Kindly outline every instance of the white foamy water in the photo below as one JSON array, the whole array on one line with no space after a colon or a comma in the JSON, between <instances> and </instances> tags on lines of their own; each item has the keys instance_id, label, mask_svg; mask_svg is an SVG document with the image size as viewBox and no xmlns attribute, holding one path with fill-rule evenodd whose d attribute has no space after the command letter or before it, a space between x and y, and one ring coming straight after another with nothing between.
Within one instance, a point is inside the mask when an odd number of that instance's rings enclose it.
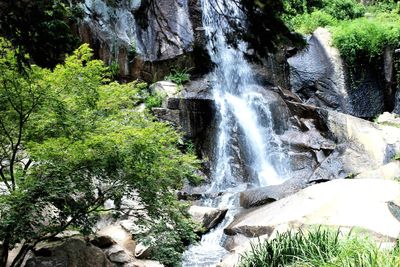
<instances>
[{"instance_id":1,"label":"white foamy water","mask_svg":"<svg viewBox=\"0 0 400 267\"><path fill-rule=\"evenodd\" d=\"M223 14L240 19L244 18L236 4L229 0L202 0L203 23L208 41L207 47L211 58L216 66L210 78L212 85L214 99L219 111L218 137L216 141L215 158L210 192L224 192L221 198L214 199L204 199L202 205L229 209L224 221L209 233L204 236L199 244L191 247L183 254L183 267L202 267L215 266L228 253L223 247L223 243L226 237L223 231L232 221L238 210L238 194L243 188L238 181L242 181L233 172L232 165L235 161L232 149L232 138L235 128L239 128L242 148L248 155L246 165L250 166L253 173L251 182L256 186L265 186L279 184L284 181L276 170L286 169L281 166L274 166L270 156L271 151L270 144L273 140L279 146L279 141L274 134L272 129L273 125L267 101L264 97L252 74L252 70L242 54L247 48L245 43L239 43L237 48L230 47L224 34L231 29ZM275 162L275 165L279 165L283 162Z\"/></svg>"}]
</instances>

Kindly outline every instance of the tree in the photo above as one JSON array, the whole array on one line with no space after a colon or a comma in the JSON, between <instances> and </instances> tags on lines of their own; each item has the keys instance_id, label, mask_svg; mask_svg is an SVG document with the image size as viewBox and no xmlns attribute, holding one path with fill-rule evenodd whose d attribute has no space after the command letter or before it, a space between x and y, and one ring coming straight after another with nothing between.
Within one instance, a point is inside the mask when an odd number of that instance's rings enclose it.
<instances>
[{"instance_id":1,"label":"tree","mask_svg":"<svg viewBox=\"0 0 400 267\"><path fill-rule=\"evenodd\" d=\"M174 190L182 185L184 179L196 180L195 171L198 162L192 154L184 154L177 147L181 137L168 125L154 121L150 115L136 111L136 105L141 101L140 94L146 85L138 82L122 85L107 80L107 70L101 61L91 59L93 53L87 45L83 45L52 71L33 66L20 74L10 43L2 42L0 64L0 176L3 184L0 199L0 239L3 243L0 267L6 264L9 250L19 243L23 247L11 266L19 266L27 252L39 242L49 240L70 227L78 227L84 233L90 232L99 212L112 211L121 217L128 213L137 216L151 229L160 227L160 221L173 226L173 230L164 228L164 233L181 231L185 234L174 241L177 250L182 250L185 242L194 238L186 210L176 199ZM122 200L126 198L133 198L141 203L141 207L125 207ZM113 200L116 206L109 211L102 206L106 200Z\"/></svg>"},{"instance_id":2,"label":"tree","mask_svg":"<svg viewBox=\"0 0 400 267\"><path fill-rule=\"evenodd\" d=\"M44 67L53 67L58 63L62 62L66 53L72 52L79 44L79 40L74 32L74 26L79 18L83 15L77 4L80 1L57 0L37 0L33 1L17 0L0 0L0 35L10 41L18 50L17 56L19 64L26 63L24 55L29 54L33 62L38 65Z\"/></svg>"}]
</instances>

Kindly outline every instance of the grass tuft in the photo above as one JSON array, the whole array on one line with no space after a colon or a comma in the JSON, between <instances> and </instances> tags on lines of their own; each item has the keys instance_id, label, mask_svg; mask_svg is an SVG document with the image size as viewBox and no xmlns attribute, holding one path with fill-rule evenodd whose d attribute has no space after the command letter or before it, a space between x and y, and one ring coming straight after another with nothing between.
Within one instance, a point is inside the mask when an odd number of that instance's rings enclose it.
<instances>
[{"instance_id":1,"label":"grass tuft","mask_svg":"<svg viewBox=\"0 0 400 267\"><path fill-rule=\"evenodd\" d=\"M329 229L318 228L309 232L302 231L295 233L291 231L279 234L274 239L252 245L252 250L242 256L239 265L241 267L278 267L285 266L308 267L331 267L335 266L346 267L379 267L383 266L388 267L395 267L400 266L400 250L398 245L391 249L380 249L376 242L364 235L350 234L343 236L339 230L334 231Z\"/></svg>"}]
</instances>

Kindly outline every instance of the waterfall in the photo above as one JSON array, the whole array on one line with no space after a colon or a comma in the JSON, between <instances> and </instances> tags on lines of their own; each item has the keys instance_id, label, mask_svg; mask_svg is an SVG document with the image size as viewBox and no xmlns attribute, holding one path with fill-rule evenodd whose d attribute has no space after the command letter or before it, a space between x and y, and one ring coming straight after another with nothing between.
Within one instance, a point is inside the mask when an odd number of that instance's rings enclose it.
<instances>
[{"instance_id":1,"label":"waterfall","mask_svg":"<svg viewBox=\"0 0 400 267\"><path fill-rule=\"evenodd\" d=\"M269 159L268 138L272 133L259 119L259 112L265 110L262 93L253 76L251 67L244 58L243 53L247 48L244 42L239 43L237 48L230 46L225 38L230 26L224 15L239 19L244 18L234 1L220 0L202 0L203 23L208 41L208 51L216 67L211 78L214 98L219 110L219 130L216 155L216 161L213 178L213 190L222 190L227 186L235 184L237 180L231 169L232 161L232 152L230 148L233 126L236 123L242 132L244 137L241 141L250 155L249 164L255 174L253 183L263 186L278 184L282 182Z\"/></svg>"},{"instance_id":2,"label":"waterfall","mask_svg":"<svg viewBox=\"0 0 400 267\"><path fill-rule=\"evenodd\" d=\"M214 99L219 111L218 117L219 119L218 134L215 149L215 160L212 172L212 183L209 192L223 192L222 196L215 199L204 199L202 205L229 209L223 222L209 233L202 237L200 244L190 247L183 255L183 266L214 266L228 253L222 246L224 239L223 230L233 219L238 210L238 192L243 191L243 186L239 185L241 180L232 168L235 158L232 147L234 136L240 140L242 152L246 154L246 164L252 171L250 182L256 186L265 186L283 183L282 173L285 169L281 162L272 160L273 149L269 146L273 143L279 145L279 140L274 134L272 129L273 125L267 99L263 96L263 88L255 81L250 64L244 58L243 51L247 51L247 45L243 42L239 42L237 47L230 46L226 38L226 34L232 32L227 17L243 21L244 16L235 2L231 0L202 0L203 24L208 41L207 48L210 56L216 67L210 76ZM240 131L239 136L236 131Z\"/></svg>"}]
</instances>

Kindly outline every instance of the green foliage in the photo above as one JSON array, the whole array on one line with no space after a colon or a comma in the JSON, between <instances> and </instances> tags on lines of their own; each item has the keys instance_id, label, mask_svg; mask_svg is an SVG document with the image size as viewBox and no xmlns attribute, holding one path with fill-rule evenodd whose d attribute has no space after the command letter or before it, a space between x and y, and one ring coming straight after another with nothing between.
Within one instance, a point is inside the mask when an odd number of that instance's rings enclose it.
<instances>
[{"instance_id":1,"label":"green foliage","mask_svg":"<svg viewBox=\"0 0 400 267\"><path fill-rule=\"evenodd\" d=\"M381 13L372 18L360 18L352 21L340 23L337 27L333 29L333 43L340 51L347 62L352 63L358 60L370 61L376 58L382 54L386 46L392 46L396 47L400 45L400 18L398 15L387 13Z\"/></svg>"},{"instance_id":2,"label":"green foliage","mask_svg":"<svg viewBox=\"0 0 400 267\"><path fill-rule=\"evenodd\" d=\"M324 11L328 14L329 14L338 20L346 20L358 18L364 15L365 11L365 7L357 1L355 0L323 0L323 11Z\"/></svg>"},{"instance_id":3,"label":"green foliage","mask_svg":"<svg viewBox=\"0 0 400 267\"><path fill-rule=\"evenodd\" d=\"M306 260L311 263L322 262L326 262L326 260L334 257L338 254L339 233L320 229L317 231L308 233L300 232L302 231L296 233L290 232L279 234L273 239L257 245L253 245L251 253L244 255L241 260L240 265L244 267L247 266L263 266L267 267L288 266L297 261L302 262Z\"/></svg>"},{"instance_id":4,"label":"green foliage","mask_svg":"<svg viewBox=\"0 0 400 267\"><path fill-rule=\"evenodd\" d=\"M133 40L132 42L129 46L128 53L128 57L130 60L131 62L137 55L137 51L136 44Z\"/></svg>"},{"instance_id":5,"label":"green foliage","mask_svg":"<svg viewBox=\"0 0 400 267\"><path fill-rule=\"evenodd\" d=\"M348 20L360 17L365 13L365 7L361 4L354 0L330 0L308 1L290 0L292 1L285 1L288 14L284 17L289 26L299 32L307 34L312 33L316 28L336 25L340 20Z\"/></svg>"},{"instance_id":6,"label":"green foliage","mask_svg":"<svg viewBox=\"0 0 400 267\"><path fill-rule=\"evenodd\" d=\"M51 238L71 226L81 229L83 233L89 233L99 211L106 199L114 200L117 215L126 212L121 205L124 198L134 198L141 202L146 209L147 216L143 217L143 211L134 209L129 212L137 217L151 229L158 227L159 231L174 239L171 255L166 263L177 262L185 244L194 240L192 227L185 209L176 199L174 191L182 186L184 180L198 181L195 173L198 162L192 153L182 153L178 146L182 137L168 125L157 122L148 114L135 111L142 100L142 93L147 87L145 83L134 82L122 85L115 82L109 83L107 69L100 60L91 60L92 52L88 45L83 45L52 71L33 66L21 74L13 51L8 43L0 41L0 160L0 178L6 187L0 196L0 238L3 242L3 253L21 241L28 250L38 242Z\"/></svg>"},{"instance_id":7,"label":"green foliage","mask_svg":"<svg viewBox=\"0 0 400 267\"><path fill-rule=\"evenodd\" d=\"M305 34L309 34L313 32L319 27L323 27L336 25L338 21L332 16L324 11L320 10L316 10L311 13L305 13L297 16L293 18L290 22L292 27L294 28L299 32Z\"/></svg>"},{"instance_id":8,"label":"green foliage","mask_svg":"<svg viewBox=\"0 0 400 267\"><path fill-rule=\"evenodd\" d=\"M151 110L153 108L161 107L162 103L162 102L164 98L162 95L158 94L153 94L155 95L149 95L145 100L145 104L147 109Z\"/></svg>"},{"instance_id":9,"label":"green foliage","mask_svg":"<svg viewBox=\"0 0 400 267\"><path fill-rule=\"evenodd\" d=\"M400 250L398 246L390 250L380 250L376 243L364 235L351 234L341 237L340 231L334 231L320 228L307 233L303 232L294 233L290 232L278 234L276 238L252 246L252 251L244 255L241 259L239 266L245 267L249 266L254 267L302 266L306 267L340 266L351 267L362 266L366 267L371 266L385 266L392 267L399 266L400 260Z\"/></svg>"},{"instance_id":10,"label":"green foliage","mask_svg":"<svg viewBox=\"0 0 400 267\"><path fill-rule=\"evenodd\" d=\"M119 63L115 60L111 62L109 66L110 74L112 79L115 80L119 75L120 70Z\"/></svg>"},{"instance_id":11,"label":"green foliage","mask_svg":"<svg viewBox=\"0 0 400 267\"><path fill-rule=\"evenodd\" d=\"M187 213L187 206L180 203L176 207L175 213L171 214L174 222L177 222L171 224L171 218L164 217L160 219L160 221L150 229L150 235L146 234L143 238L144 243L156 248L152 251L152 258L169 266L180 266L181 260L181 255L184 251L185 247L194 240L198 239L198 237L193 230L196 226L192 221L188 219L189 215ZM165 231L165 225L171 228L174 228L174 231ZM182 214L186 214L186 217L182 217Z\"/></svg>"},{"instance_id":12,"label":"green foliage","mask_svg":"<svg viewBox=\"0 0 400 267\"><path fill-rule=\"evenodd\" d=\"M283 2L286 13L292 16L299 14L307 13L316 7L321 7L322 5L322 1L320 0L284 0Z\"/></svg>"},{"instance_id":13,"label":"green foliage","mask_svg":"<svg viewBox=\"0 0 400 267\"><path fill-rule=\"evenodd\" d=\"M355 72L355 62L369 63L378 60L387 46L396 47L400 46L400 17L397 9L400 5L394 1L375 1L372 5L365 6L354 0L327 0L313 1L288 0L284 2L289 15L284 16L290 27L301 33L307 34L312 33L317 27L328 27L333 34L333 45L337 47L346 61L352 68Z\"/></svg>"},{"instance_id":14,"label":"green foliage","mask_svg":"<svg viewBox=\"0 0 400 267\"><path fill-rule=\"evenodd\" d=\"M184 84L185 83L190 81L190 75L189 73L190 69L185 69L179 70L173 69L170 74L164 77L164 79L175 83L180 86Z\"/></svg>"},{"instance_id":15,"label":"green foliage","mask_svg":"<svg viewBox=\"0 0 400 267\"><path fill-rule=\"evenodd\" d=\"M28 63L24 56L25 54L29 54L34 63L41 66L49 67L53 67L58 63L62 62L66 53L72 52L78 45L78 39L74 34L71 27L82 16L83 12L77 5L77 1L59 0L39 0L33 1L16 0L12 1L2 1L0 11L0 36L10 40L14 47L18 48L17 58L19 65Z\"/></svg>"}]
</instances>

